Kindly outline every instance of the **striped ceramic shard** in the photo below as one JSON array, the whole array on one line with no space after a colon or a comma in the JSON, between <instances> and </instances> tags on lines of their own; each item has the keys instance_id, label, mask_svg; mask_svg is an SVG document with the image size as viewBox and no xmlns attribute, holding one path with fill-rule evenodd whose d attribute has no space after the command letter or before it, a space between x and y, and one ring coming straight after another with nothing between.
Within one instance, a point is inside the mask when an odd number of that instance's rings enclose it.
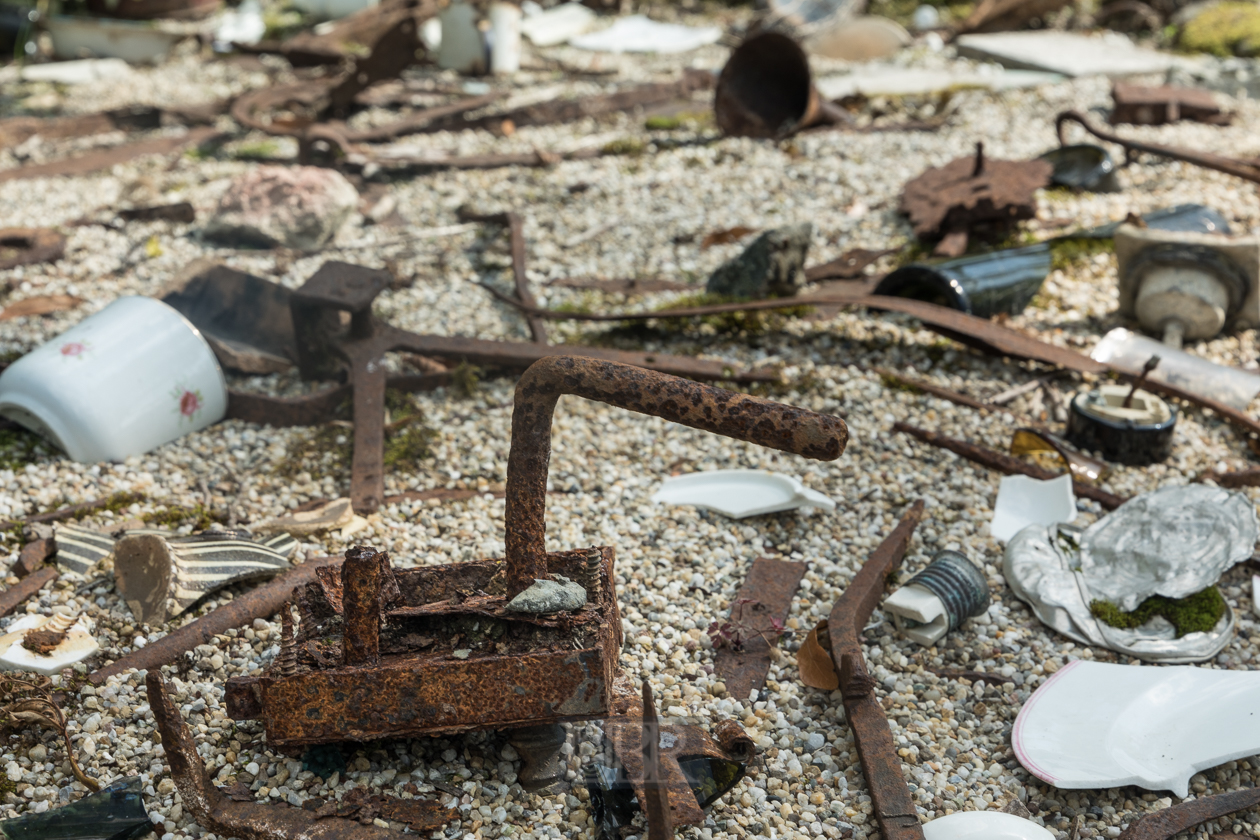
<instances>
[{"instance_id":1,"label":"striped ceramic shard","mask_svg":"<svg viewBox=\"0 0 1260 840\"><path fill-rule=\"evenodd\" d=\"M234 583L271 576L289 567L289 559L298 547L297 540L284 532L259 541L253 540L247 531L214 531L193 535L179 535L161 529L137 529L118 532L117 537L73 525L59 525L56 530L57 564L62 570L85 576L103 560L113 555L116 588L137 619L143 622L161 622L182 612L205 595Z\"/></svg>"}]
</instances>

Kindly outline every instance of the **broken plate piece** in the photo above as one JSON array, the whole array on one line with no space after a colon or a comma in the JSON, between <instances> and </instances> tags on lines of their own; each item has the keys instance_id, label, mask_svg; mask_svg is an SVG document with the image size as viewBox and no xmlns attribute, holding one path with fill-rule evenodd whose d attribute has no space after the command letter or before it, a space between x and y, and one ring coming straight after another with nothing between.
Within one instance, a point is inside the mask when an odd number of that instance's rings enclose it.
<instances>
[{"instance_id":1,"label":"broken plate piece","mask_svg":"<svg viewBox=\"0 0 1260 840\"><path fill-rule=\"evenodd\" d=\"M355 518L350 498L339 498L321 505L311 510L296 512L250 526L259 533L270 533L283 532L297 536L309 536L322 532L346 529Z\"/></svg>"},{"instance_id":2,"label":"broken plate piece","mask_svg":"<svg viewBox=\"0 0 1260 840\"><path fill-rule=\"evenodd\" d=\"M760 470L715 470L668 478L651 498L654 502L677 505L690 505L707 510L711 510L736 519L806 507L834 510L836 503L823 494L805 487L799 480L786 475Z\"/></svg>"},{"instance_id":3,"label":"broken plate piece","mask_svg":"<svg viewBox=\"0 0 1260 840\"><path fill-rule=\"evenodd\" d=\"M7 840L117 840L133 840L149 833L153 828L143 801L141 778L133 776L116 781L99 791L70 804L41 813L28 813L16 818L0 822L0 835Z\"/></svg>"},{"instance_id":4,"label":"broken plate piece","mask_svg":"<svg viewBox=\"0 0 1260 840\"><path fill-rule=\"evenodd\" d=\"M72 616L60 615L26 615L13 622L0 640L0 668L38 673L44 675L54 675L97 652L99 646L92 633L94 626L90 618L82 614L76 621Z\"/></svg>"},{"instance_id":5,"label":"broken plate piece","mask_svg":"<svg viewBox=\"0 0 1260 840\"><path fill-rule=\"evenodd\" d=\"M972 811L954 813L934 820L922 826L924 840L1052 840L1055 835L1030 820L998 811Z\"/></svg>"},{"instance_id":6,"label":"broken plate piece","mask_svg":"<svg viewBox=\"0 0 1260 840\"><path fill-rule=\"evenodd\" d=\"M1260 752L1260 727L1254 726L1255 698L1260 689L1260 673L1185 667L1155 669L1077 660L1066 665L1034 693L1019 712L1012 733L1012 744L1019 762L1034 776L1060 789L1106 788L1136 785L1151 790L1169 790L1179 797L1187 797L1190 778L1199 771Z\"/></svg>"},{"instance_id":7,"label":"broken plate piece","mask_svg":"<svg viewBox=\"0 0 1260 840\"><path fill-rule=\"evenodd\" d=\"M1004 476L1001 480L990 526L991 533L994 539L1005 542L1030 525L1049 525L1058 522L1070 523L1075 520L1077 513L1071 475L1066 473L1053 479L1039 480L1021 475Z\"/></svg>"}]
</instances>

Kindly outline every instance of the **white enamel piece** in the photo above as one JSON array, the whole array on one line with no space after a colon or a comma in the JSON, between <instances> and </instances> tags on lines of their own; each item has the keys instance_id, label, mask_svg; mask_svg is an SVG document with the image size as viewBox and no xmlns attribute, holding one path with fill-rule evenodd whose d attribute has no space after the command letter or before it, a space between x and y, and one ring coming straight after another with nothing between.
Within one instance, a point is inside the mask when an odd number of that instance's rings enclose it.
<instances>
[{"instance_id":1,"label":"white enamel piece","mask_svg":"<svg viewBox=\"0 0 1260 840\"><path fill-rule=\"evenodd\" d=\"M1260 692L1260 672L1215 670L1187 666L1154 668L1078 661L1067 664L1031 696L1019 713L1012 734L1012 744L1019 762L1036 777L1061 789L1094 789L1136 785L1152 791L1169 790L1182 799L1188 795L1190 778L1196 773L1220 764L1260 753L1260 737L1255 700Z\"/></svg>"},{"instance_id":2,"label":"white enamel piece","mask_svg":"<svg viewBox=\"0 0 1260 840\"><path fill-rule=\"evenodd\" d=\"M1071 475L1066 474L1044 481L1021 475L1004 476L1001 480L990 527L993 538L1005 542L1030 525L1051 525L1059 522L1070 523L1076 518L1077 513Z\"/></svg>"},{"instance_id":3,"label":"white enamel piece","mask_svg":"<svg viewBox=\"0 0 1260 840\"><path fill-rule=\"evenodd\" d=\"M886 612L891 614L898 630L909 638L923 646L932 646L949 631L949 617L941 599L924 587L912 584L900 588L885 600L883 607Z\"/></svg>"},{"instance_id":4,"label":"white enamel piece","mask_svg":"<svg viewBox=\"0 0 1260 840\"><path fill-rule=\"evenodd\" d=\"M717 512L735 519L808 507L831 511L835 509L835 502L822 493L808 489L798 480L789 476L762 470L718 470L690 474L666 479L651 498L653 502L675 505L689 505Z\"/></svg>"},{"instance_id":5,"label":"white enamel piece","mask_svg":"<svg viewBox=\"0 0 1260 840\"><path fill-rule=\"evenodd\" d=\"M998 811L975 811L971 812L959 812L936 819L922 826L925 840L1052 840L1056 836L1046 829L1027 819Z\"/></svg>"},{"instance_id":6,"label":"white enamel piece","mask_svg":"<svg viewBox=\"0 0 1260 840\"><path fill-rule=\"evenodd\" d=\"M0 636L0 668L7 670L27 671L45 675L54 675L97 652L99 646L92 633L94 626L88 616L81 616L76 620L66 616L27 615L12 623L4 636ZM38 654L22 646L23 638L28 631L40 629L66 631L66 638L47 655Z\"/></svg>"}]
</instances>

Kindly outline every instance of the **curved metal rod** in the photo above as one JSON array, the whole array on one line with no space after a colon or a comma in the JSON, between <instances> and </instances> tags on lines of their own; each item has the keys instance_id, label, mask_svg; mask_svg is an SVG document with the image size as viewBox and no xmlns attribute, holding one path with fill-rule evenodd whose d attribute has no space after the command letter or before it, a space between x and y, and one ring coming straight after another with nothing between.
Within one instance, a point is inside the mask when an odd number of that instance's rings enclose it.
<instances>
[{"instance_id":1,"label":"curved metal rod","mask_svg":"<svg viewBox=\"0 0 1260 840\"><path fill-rule=\"evenodd\" d=\"M1143 152L1189 163L1233 175L1260 184L1260 165L1222 156L1180 148L1126 139L1098 128L1090 123L1085 116L1075 111L1064 111L1056 119L1056 134L1061 145L1067 145L1064 138L1064 125L1068 122L1075 122L1089 133L1102 140L1120 145L1125 149L1127 158L1131 159L1134 152Z\"/></svg>"},{"instance_id":2,"label":"curved metal rod","mask_svg":"<svg viewBox=\"0 0 1260 840\"><path fill-rule=\"evenodd\" d=\"M616 362L570 356L552 356L533 363L520 378L515 392L511 444L507 469L505 521L508 598L513 597L547 574L545 542L545 501L550 452L552 418L559 396L570 394L662 418L684 425L817 460L834 460L841 455L847 442L847 427L842 419Z\"/></svg>"}]
</instances>

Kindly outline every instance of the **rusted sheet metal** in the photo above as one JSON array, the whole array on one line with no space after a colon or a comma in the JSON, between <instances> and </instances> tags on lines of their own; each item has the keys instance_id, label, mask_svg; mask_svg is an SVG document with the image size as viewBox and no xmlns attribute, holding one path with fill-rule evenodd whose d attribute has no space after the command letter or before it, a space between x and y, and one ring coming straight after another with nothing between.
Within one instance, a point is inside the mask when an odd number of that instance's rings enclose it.
<instances>
[{"instance_id":1,"label":"rusted sheet metal","mask_svg":"<svg viewBox=\"0 0 1260 840\"><path fill-rule=\"evenodd\" d=\"M973 462L1007 475L1018 474L1026 475L1039 480L1047 480L1057 477L1056 473L1036 466L1020 459L973 443L945 436L898 421L893 427L894 431L908 434L928 444L951 451ZM1113 510L1123 504L1127 499L1074 479L1073 490L1076 496L1096 501L1107 510Z\"/></svg>"},{"instance_id":2,"label":"rusted sheet metal","mask_svg":"<svg viewBox=\"0 0 1260 840\"><path fill-rule=\"evenodd\" d=\"M931 168L904 186L899 211L908 216L916 234L921 238L941 238L949 256L958 256L966 250L967 234L983 227L1005 228L1018 221L1034 218L1036 209L1035 190L1049 185L1052 168L1049 162L1038 159L1027 161L1008 161L985 158L982 143L978 143L975 156L956 159L940 167ZM938 253L947 253L938 246Z\"/></svg>"},{"instance_id":3,"label":"rusted sheet metal","mask_svg":"<svg viewBox=\"0 0 1260 840\"><path fill-rule=\"evenodd\" d=\"M770 617L781 623L786 620L800 582L807 569L807 564L763 557L759 557L754 562L745 581L735 597L735 602L752 601L753 621L760 621L763 626L755 627L762 633L754 633L744 640L742 651L724 647L717 651L714 663L715 672L722 680L731 696L742 702L747 701L751 693L762 689L771 663L771 648L764 635L777 635L771 627ZM748 610L744 610L744 616L747 621Z\"/></svg>"},{"instance_id":4,"label":"rusted sheet metal","mask_svg":"<svg viewBox=\"0 0 1260 840\"><path fill-rule=\"evenodd\" d=\"M201 826L223 836L254 840L392 840L404 837L402 833L336 816L318 817L312 812L290 806L234 801L212 783L198 754L191 732L168 693L159 669L153 667L145 677L148 699L171 771L171 775L185 807Z\"/></svg>"},{"instance_id":5,"label":"rusted sheet metal","mask_svg":"<svg viewBox=\"0 0 1260 840\"><path fill-rule=\"evenodd\" d=\"M680 798L684 801L689 798L693 804L692 810L700 811L684 779L678 779L679 773L667 781L660 755L662 733L649 681L645 677L642 682L643 716L640 738L640 746L642 785L642 801L648 824L648 840L665 840L673 837L675 827L673 799ZM699 823L689 822L694 825L704 823L701 811ZM678 790L678 781L682 781L682 791Z\"/></svg>"},{"instance_id":6,"label":"rusted sheet metal","mask_svg":"<svg viewBox=\"0 0 1260 840\"><path fill-rule=\"evenodd\" d=\"M47 585L59 577L58 571L53 566L45 566L22 578L18 583L0 592L0 617L6 616Z\"/></svg>"},{"instance_id":7,"label":"rusted sheet metal","mask_svg":"<svg viewBox=\"0 0 1260 840\"><path fill-rule=\"evenodd\" d=\"M1216 125L1227 125L1232 117L1221 108L1213 92L1202 89L1168 86L1153 87L1137 85L1125 82L1115 82L1112 92L1114 104L1110 119L1111 124L1160 125L1184 119Z\"/></svg>"},{"instance_id":8,"label":"rusted sheet metal","mask_svg":"<svg viewBox=\"0 0 1260 840\"><path fill-rule=\"evenodd\" d=\"M41 568L52 557L56 554L57 548L55 538L33 540L22 547L18 558L10 569L10 573L20 579L24 578Z\"/></svg>"},{"instance_id":9,"label":"rusted sheet metal","mask_svg":"<svg viewBox=\"0 0 1260 840\"><path fill-rule=\"evenodd\" d=\"M523 221L519 214L512 212L489 214L478 214L461 209L459 216L461 220L488 222L506 225L509 230L512 265L517 298L526 307L537 308L537 303L530 289L526 269L526 246L523 230ZM545 345L549 343L545 321L536 315L526 313L526 317L534 342Z\"/></svg>"},{"instance_id":10,"label":"rusted sheet metal","mask_svg":"<svg viewBox=\"0 0 1260 840\"><path fill-rule=\"evenodd\" d=\"M67 241L64 235L52 229L40 228L0 228L0 271L10 269L18 266L57 261L64 253Z\"/></svg>"},{"instance_id":11,"label":"rusted sheet metal","mask_svg":"<svg viewBox=\"0 0 1260 840\"><path fill-rule=\"evenodd\" d=\"M920 500L914 503L890 535L873 551L834 606L828 620L831 654L838 673L847 720L857 746L862 767L873 802L876 819L884 840L923 840L924 835L883 708L874 692L874 681L867 672L859 636L874 609L879 603L889 577L900 565L915 529L924 516L924 502Z\"/></svg>"},{"instance_id":12,"label":"rusted sheet metal","mask_svg":"<svg viewBox=\"0 0 1260 840\"><path fill-rule=\"evenodd\" d=\"M324 566L342 561L337 557L317 557L310 559L268 582L259 586L189 623L101 668L89 675L88 679L95 685L103 684L108 678L131 669L148 670L152 674L163 665L173 663L180 654L206 643L230 629L246 625L256 618L267 618L276 614L291 597L293 591L313 581L317 570Z\"/></svg>"},{"instance_id":13,"label":"rusted sheet metal","mask_svg":"<svg viewBox=\"0 0 1260 840\"><path fill-rule=\"evenodd\" d=\"M1086 117L1075 111L1064 111L1056 119L1056 130L1060 145L1066 145L1064 138L1064 125L1069 122L1076 122L1089 133L1102 140L1120 145L1125 149L1127 159L1134 159L1137 153L1145 153L1168 158L1219 171L1260 184L1260 163L1248 160L1230 158L1210 153L1197 151L1181 147L1167 146L1123 138L1094 126Z\"/></svg>"},{"instance_id":14,"label":"rusted sheet metal","mask_svg":"<svg viewBox=\"0 0 1260 840\"><path fill-rule=\"evenodd\" d=\"M298 600L301 644L295 673L283 674L274 667L259 676L229 679L227 686L228 714L235 719L262 719L270 745L296 752L306 745L348 740L361 741L485 729L505 729L603 717L609 713L621 642L620 618L613 588L614 551L600 550L601 584L597 599L578 612L539 616L506 611L502 562L484 561L395 570L386 578L379 629L379 662L374 666L344 665L345 632L356 610L347 607L343 574L329 568L306 586ZM588 565L586 550L547 555L547 577L558 573L579 581Z\"/></svg>"},{"instance_id":15,"label":"rusted sheet metal","mask_svg":"<svg viewBox=\"0 0 1260 840\"><path fill-rule=\"evenodd\" d=\"M384 605L385 578L392 574L388 557L369 548L356 547L347 550L341 574L344 627L342 665L347 668L378 665L380 659L379 646L379 635Z\"/></svg>"},{"instance_id":16,"label":"rusted sheet metal","mask_svg":"<svg viewBox=\"0 0 1260 840\"><path fill-rule=\"evenodd\" d=\"M741 440L818 460L833 460L841 455L847 442L847 427L841 419L617 363L572 356L557 356L535 363L522 376L515 391L511 445L507 470L505 519L506 535L507 584L509 596L515 596L545 574L545 499L553 412L560 395L571 394Z\"/></svg>"},{"instance_id":17,"label":"rusted sheet metal","mask_svg":"<svg viewBox=\"0 0 1260 840\"><path fill-rule=\"evenodd\" d=\"M115 131L135 131L157 129L166 124L203 125L212 123L215 117L226 110L226 102L216 102L203 105L165 108L146 106L135 106L88 114L52 118L30 117L14 117L0 120L0 148L17 145L36 135L45 140L55 140L83 137Z\"/></svg>"},{"instance_id":18,"label":"rusted sheet metal","mask_svg":"<svg viewBox=\"0 0 1260 840\"><path fill-rule=\"evenodd\" d=\"M1178 834L1208 820L1215 819L1260 804L1260 787L1220 794L1183 802L1152 814L1148 814L1136 820L1119 836L1119 840L1170 840Z\"/></svg>"},{"instance_id":19,"label":"rusted sheet metal","mask_svg":"<svg viewBox=\"0 0 1260 840\"><path fill-rule=\"evenodd\" d=\"M87 175L147 155L167 155L190 146L200 145L223 134L213 127L194 127L180 136L162 137L128 143L75 157L42 164L13 167L0 171L0 182L48 177Z\"/></svg>"}]
</instances>

